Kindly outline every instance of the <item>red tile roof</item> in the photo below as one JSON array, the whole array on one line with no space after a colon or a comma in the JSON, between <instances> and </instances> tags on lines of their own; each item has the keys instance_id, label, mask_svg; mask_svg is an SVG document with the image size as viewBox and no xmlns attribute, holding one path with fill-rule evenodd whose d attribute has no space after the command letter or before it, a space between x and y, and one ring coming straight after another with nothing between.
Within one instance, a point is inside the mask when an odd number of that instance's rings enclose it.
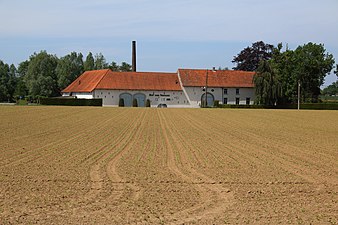
<instances>
[{"instance_id":1,"label":"red tile roof","mask_svg":"<svg viewBox=\"0 0 338 225\"><path fill-rule=\"evenodd\" d=\"M79 77L65 89L61 92L91 92L95 89L127 90L159 90L174 91L178 91L182 90L178 78L177 73L168 73L146 72L114 72L108 69L106 70L101 70L87 71Z\"/></svg>"},{"instance_id":2,"label":"red tile roof","mask_svg":"<svg viewBox=\"0 0 338 225\"><path fill-rule=\"evenodd\" d=\"M100 70L86 71L67 87L63 90L61 91L64 92L91 92L95 89L98 84L107 73L109 73L110 70L108 69L104 69L106 70Z\"/></svg>"},{"instance_id":3,"label":"red tile roof","mask_svg":"<svg viewBox=\"0 0 338 225\"><path fill-rule=\"evenodd\" d=\"M99 84L97 85L96 89L107 89L130 90L159 90L174 91L178 91L182 90L178 78L177 73L170 73L148 72L114 72L110 71L110 72L106 74Z\"/></svg>"},{"instance_id":4,"label":"red tile roof","mask_svg":"<svg viewBox=\"0 0 338 225\"><path fill-rule=\"evenodd\" d=\"M218 70L216 71L208 70L208 86L211 87L254 87L253 78L255 72L240 71L224 70ZM183 86L194 86L200 87L206 85L206 80L207 70L189 69L179 69L180 76Z\"/></svg>"}]
</instances>

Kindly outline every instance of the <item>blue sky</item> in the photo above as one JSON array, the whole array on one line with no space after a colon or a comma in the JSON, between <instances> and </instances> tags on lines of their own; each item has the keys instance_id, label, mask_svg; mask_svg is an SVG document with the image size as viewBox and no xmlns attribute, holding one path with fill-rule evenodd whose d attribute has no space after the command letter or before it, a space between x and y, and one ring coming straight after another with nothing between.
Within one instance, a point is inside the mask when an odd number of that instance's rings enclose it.
<instances>
[{"instance_id":1,"label":"blue sky","mask_svg":"<svg viewBox=\"0 0 338 225\"><path fill-rule=\"evenodd\" d=\"M142 71L160 71L173 72L180 68L192 68L233 67L232 60L241 50L259 40L275 45L280 42L287 43L291 49L309 42L322 43L329 53L333 54L338 64L338 0L285 0L281 1L265 0L174 0L168 1L156 0L130 0L126 1L118 0L33 0L29 1L19 0L0 0L0 59L7 63L12 63L16 64L29 58L31 54L43 50L61 57L73 51L81 52L86 56L88 52L101 53L105 56L108 62L115 61L119 63L123 61L131 63L131 40L137 40L137 70ZM338 79L332 74L326 78L325 86Z\"/></svg>"}]
</instances>

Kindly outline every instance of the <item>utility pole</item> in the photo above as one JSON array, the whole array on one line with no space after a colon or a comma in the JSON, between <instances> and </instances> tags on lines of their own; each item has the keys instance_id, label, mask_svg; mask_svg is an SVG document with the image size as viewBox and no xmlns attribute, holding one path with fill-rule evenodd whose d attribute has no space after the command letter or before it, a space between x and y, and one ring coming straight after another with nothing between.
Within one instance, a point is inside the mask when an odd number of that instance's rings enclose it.
<instances>
[{"instance_id":1,"label":"utility pole","mask_svg":"<svg viewBox=\"0 0 338 225\"><path fill-rule=\"evenodd\" d=\"M206 109L207 105L207 92L208 78L208 68L206 71L206 78L205 93L205 97L204 106Z\"/></svg>"}]
</instances>

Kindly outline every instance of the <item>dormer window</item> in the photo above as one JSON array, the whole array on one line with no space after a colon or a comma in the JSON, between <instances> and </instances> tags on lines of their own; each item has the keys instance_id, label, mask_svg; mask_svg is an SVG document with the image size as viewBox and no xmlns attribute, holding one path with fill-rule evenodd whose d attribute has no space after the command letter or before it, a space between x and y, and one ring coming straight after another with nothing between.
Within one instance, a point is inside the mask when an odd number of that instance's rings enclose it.
<instances>
[{"instance_id":1,"label":"dormer window","mask_svg":"<svg viewBox=\"0 0 338 225\"><path fill-rule=\"evenodd\" d=\"M79 86L81 84L81 80L79 80L78 82Z\"/></svg>"}]
</instances>

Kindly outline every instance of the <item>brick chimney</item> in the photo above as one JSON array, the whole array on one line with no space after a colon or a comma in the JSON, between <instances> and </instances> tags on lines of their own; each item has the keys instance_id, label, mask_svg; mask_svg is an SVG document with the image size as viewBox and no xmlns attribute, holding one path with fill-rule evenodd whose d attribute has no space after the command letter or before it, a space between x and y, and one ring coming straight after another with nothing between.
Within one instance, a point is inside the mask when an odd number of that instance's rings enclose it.
<instances>
[{"instance_id":1,"label":"brick chimney","mask_svg":"<svg viewBox=\"0 0 338 225\"><path fill-rule=\"evenodd\" d=\"M136 72L136 41L132 41L132 72Z\"/></svg>"}]
</instances>

